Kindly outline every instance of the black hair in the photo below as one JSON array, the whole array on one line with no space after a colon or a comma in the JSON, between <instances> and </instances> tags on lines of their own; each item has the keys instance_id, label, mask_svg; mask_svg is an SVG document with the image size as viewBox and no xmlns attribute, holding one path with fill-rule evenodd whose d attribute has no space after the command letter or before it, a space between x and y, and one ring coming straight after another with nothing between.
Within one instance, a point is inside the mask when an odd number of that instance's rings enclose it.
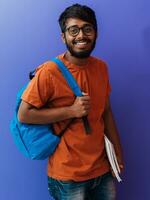
<instances>
[{"instance_id":1,"label":"black hair","mask_svg":"<svg viewBox=\"0 0 150 200\"><path fill-rule=\"evenodd\" d=\"M58 22L59 20L59 24L62 32L64 33L66 28L66 20L69 18L77 18L90 23L94 26L95 31L97 32L97 22L96 18L95 13L92 9L85 5L75 4L74 4L71 6L66 8L60 16Z\"/></svg>"}]
</instances>

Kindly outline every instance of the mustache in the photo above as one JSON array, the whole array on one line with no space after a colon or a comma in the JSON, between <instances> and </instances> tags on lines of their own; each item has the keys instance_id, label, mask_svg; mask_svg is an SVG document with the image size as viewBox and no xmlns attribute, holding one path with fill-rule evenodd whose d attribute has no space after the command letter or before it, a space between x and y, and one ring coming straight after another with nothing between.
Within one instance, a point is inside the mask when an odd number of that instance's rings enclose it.
<instances>
[{"instance_id":1,"label":"mustache","mask_svg":"<svg viewBox=\"0 0 150 200\"><path fill-rule=\"evenodd\" d=\"M73 40L72 43L75 44L79 42L85 42L90 43L92 41L89 39L81 39L79 40Z\"/></svg>"}]
</instances>

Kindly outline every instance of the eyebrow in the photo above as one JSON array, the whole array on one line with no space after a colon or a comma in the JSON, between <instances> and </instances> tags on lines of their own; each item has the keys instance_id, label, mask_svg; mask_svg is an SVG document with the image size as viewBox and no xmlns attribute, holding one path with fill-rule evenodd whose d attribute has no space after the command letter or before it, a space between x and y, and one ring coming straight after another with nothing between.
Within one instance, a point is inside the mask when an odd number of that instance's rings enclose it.
<instances>
[{"instance_id":1,"label":"eyebrow","mask_svg":"<svg viewBox=\"0 0 150 200\"><path fill-rule=\"evenodd\" d=\"M92 24L86 24L88 23L84 24L81 26L81 27L77 25L72 25L65 28L67 29L73 27L79 27L80 28L86 26L92 26Z\"/></svg>"}]
</instances>

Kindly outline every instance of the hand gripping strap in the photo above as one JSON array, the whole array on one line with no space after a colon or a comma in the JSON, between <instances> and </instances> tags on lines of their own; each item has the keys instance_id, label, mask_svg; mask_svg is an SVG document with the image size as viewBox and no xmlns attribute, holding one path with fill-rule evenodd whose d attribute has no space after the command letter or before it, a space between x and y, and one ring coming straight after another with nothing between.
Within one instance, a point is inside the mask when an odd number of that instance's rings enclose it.
<instances>
[{"instance_id":1,"label":"hand gripping strap","mask_svg":"<svg viewBox=\"0 0 150 200\"><path fill-rule=\"evenodd\" d=\"M72 90L74 92L75 96L79 96L79 97L83 96L83 95L76 81L73 76L67 68L62 61L57 58L53 58L52 61L56 63L61 71L61 72L66 80L68 84ZM84 125L84 126L86 133L87 134L88 134L92 131L91 130L88 119L87 120L87 116L86 116L82 117L82 118Z\"/></svg>"}]
</instances>

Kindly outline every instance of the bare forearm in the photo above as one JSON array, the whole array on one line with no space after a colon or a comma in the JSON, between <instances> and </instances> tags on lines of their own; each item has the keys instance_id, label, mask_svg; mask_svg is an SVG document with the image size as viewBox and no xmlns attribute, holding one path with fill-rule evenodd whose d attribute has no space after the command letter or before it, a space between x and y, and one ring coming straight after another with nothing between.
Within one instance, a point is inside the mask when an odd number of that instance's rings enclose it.
<instances>
[{"instance_id":1,"label":"bare forearm","mask_svg":"<svg viewBox=\"0 0 150 200\"><path fill-rule=\"evenodd\" d=\"M120 140L118 131L116 125L113 115L111 108L111 103L110 105L109 97L106 102L105 109L103 115L105 131L105 133L110 140L113 143L118 159L119 162L122 166L123 162L123 156Z\"/></svg>"},{"instance_id":2,"label":"bare forearm","mask_svg":"<svg viewBox=\"0 0 150 200\"><path fill-rule=\"evenodd\" d=\"M56 108L42 108L38 109L36 108L32 105L23 101L21 102L20 107L18 113L18 117L19 121L23 123L38 124L46 124L53 123L68 119L73 118L80 118L87 115L89 111L90 107L90 98L87 94L83 94L85 95L81 97L76 97L76 98L73 104L69 106Z\"/></svg>"},{"instance_id":3,"label":"bare forearm","mask_svg":"<svg viewBox=\"0 0 150 200\"><path fill-rule=\"evenodd\" d=\"M23 123L38 124L47 124L56 122L71 118L73 117L71 109L71 107L64 107L60 108L44 108L40 109L34 108L29 109L24 112L24 110L21 110L19 113L18 111L18 116L19 120Z\"/></svg>"},{"instance_id":4,"label":"bare forearm","mask_svg":"<svg viewBox=\"0 0 150 200\"><path fill-rule=\"evenodd\" d=\"M116 125L111 109L110 109L105 116L104 120L105 124L105 133L114 145L116 152L116 153L122 157L122 151L121 144L118 131Z\"/></svg>"}]
</instances>

